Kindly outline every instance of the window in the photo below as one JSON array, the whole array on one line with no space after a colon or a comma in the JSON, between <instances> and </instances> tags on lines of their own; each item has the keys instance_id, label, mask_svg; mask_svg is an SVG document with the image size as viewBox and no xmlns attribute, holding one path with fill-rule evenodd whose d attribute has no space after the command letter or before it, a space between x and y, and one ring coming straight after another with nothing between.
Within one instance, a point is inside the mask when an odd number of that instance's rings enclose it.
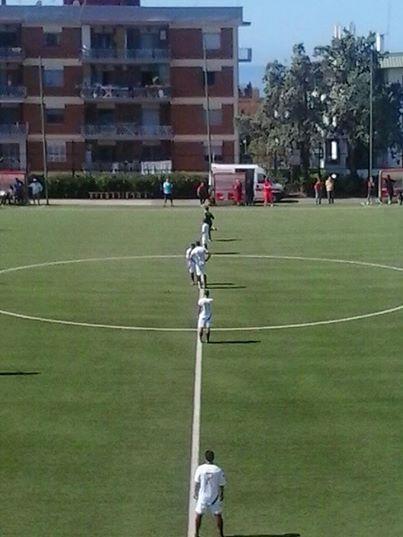
<instances>
[{"instance_id":1,"label":"window","mask_svg":"<svg viewBox=\"0 0 403 537\"><path fill-rule=\"evenodd\" d=\"M213 142L211 145L211 151L212 161L214 162L218 162L223 160L223 148L222 144L218 144ZM208 144L204 144L204 150L205 160L207 161L209 160L208 156L209 150Z\"/></svg>"},{"instance_id":2,"label":"window","mask_svg":"<svg viewBox=\"0 0 403 537\"><path fill-rule=\"evenodd\" d=\"M210 125L213 126L221 126L223 122L223 113L221 109L217 109L215 110L211 110L209 111Z\"/></svg>"},{"instance_id":3,"label":"window","mask_svg":"<svg viewBox=\"0 0 403 537\"><path fill-rule=\"evenodd\" d=\"M206 50L220 50L221 48L221 32L209 32L203 34L204 44Z\"/></svg>"},{"instance_id":4,"label":"window","mask_svg":"<svg viewBox=\"0 0 403 537\"><path fill-rule=\"evenodd\" d=\"M48 162L66 162L66 143L57 141L49 141L47 144L47 150Z\"/></svg>"},{"instance_id":5,"label":"window","mask_svg":"<svg viewBox=\"0 0 403 537\"><path fill-rule=\"evenodd\" d=\"M47 87L63 87L64 83L64 73L63 69L55 69L49 70L45 69L44 72L44 85Z\"/></svg>"},{"instance_id":6,"label":"window","mask_svg":"<svg viewBox=\"0 0 403 537\"><path fill-rule=\"evenodd\" d=\"M54 109L48 108L50 109L46 109L46 122L52 124L59 124L64 123L64 109Z\"/></svg>"},{"instance_id":7,"label":"window","mask_svg":"<svg viewBox=\"0 0 403 537\"><path fill-rule=\"evenodd\" d=\"M216 80L216 72L214 71L208 71L202 70L202 83L204 88L205 80L205 75L207 78L207 84L208 86L212 86L215 84Z\"/></svg>"},{"instance_id":8,"label":"window","mask_svg":"<svg viewBox=\"0 0 403 537\"><path fill-rule=\"evenodd\" d=\"M44 40L45 46L50 47L56 47L60 46L61 34L59 33L54 32L50 33L51 32L48 32L44 33Z\"/></svg>"}]
</instances>

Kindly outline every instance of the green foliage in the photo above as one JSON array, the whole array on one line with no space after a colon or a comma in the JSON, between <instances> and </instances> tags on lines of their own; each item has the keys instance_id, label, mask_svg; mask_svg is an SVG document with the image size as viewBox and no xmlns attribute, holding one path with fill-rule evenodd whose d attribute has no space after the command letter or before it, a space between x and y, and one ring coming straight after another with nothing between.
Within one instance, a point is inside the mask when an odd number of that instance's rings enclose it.
<instances>
[{"instance_id":1,"label":"green foliage","mask_svg":"<svg viewBox=\"0 0 403 537\"><path fill-rule=\"evenodd\" d=\"M124 193L132 193L136 197L157 198L161 197L161 191L162 183L165 177L169 176L174 184L174 197L179 198L192 198L196 197L196 189L201 180L207 180L207 177L194 174L178 173L158 175L122 174L110 175L112 174L83 175L67 176L69 175L54 176L49 178L49 197L54 198L73 198L83 199L88 198L90 192L114 193L126 194Z\"/></svg>"}]
</instances>

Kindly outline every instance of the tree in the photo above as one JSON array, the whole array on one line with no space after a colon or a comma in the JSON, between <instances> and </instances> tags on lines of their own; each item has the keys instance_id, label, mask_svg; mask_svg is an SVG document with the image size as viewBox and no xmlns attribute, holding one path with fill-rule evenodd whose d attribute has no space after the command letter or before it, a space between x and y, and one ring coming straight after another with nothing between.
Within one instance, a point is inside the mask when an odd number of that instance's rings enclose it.
<instances>
[{"instance_id":1,"label":"tree","mask_svg":"<svg viewBox=\"0 0 403 537\"><path fill-rule=\"evenodd\" d=\"M321 127L322 123L321 74L318 64L311 61L302 44L294 45L292 60L289 68L276 61L268 64L264 80L265 84L265 97L264 104L261 110L245 127L250 129L250 151L261 163L266 164L271 168L276 168L280 158L289 167L301 164L306 180L309 176L310 160L313 146L322 135Z\"/></svg>"},{"instance_id":2,"label":"tree","mask_svg":"<svg viewBox=\"0 0 403 537\"><path fill-rule=\"evenodd\" d=\"M374 49L375 39L375 34L371 33L367 37L357 36L344 29L341 38L334 38L329 46L317 47L315 53L320 59L324 83L326 87L326 113L328 121L328 135L342 136L346 138L348 146L348 160L351 174L356 175L360 154L364 148L368 155L370 111L369 103L370 77L374 76L374 146L377 152L393 146L402 147L402 136L400 124L400 102L402 97L400 85L388 85L384 82L380 67L380 54Z\"/></svg>"}]
</instances>

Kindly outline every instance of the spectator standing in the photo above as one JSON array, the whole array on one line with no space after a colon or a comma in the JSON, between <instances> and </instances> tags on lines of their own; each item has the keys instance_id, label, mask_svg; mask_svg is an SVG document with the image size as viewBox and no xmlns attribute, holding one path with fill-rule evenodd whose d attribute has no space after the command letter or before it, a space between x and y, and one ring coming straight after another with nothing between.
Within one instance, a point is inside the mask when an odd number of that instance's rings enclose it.
<instances>
[{"instance_id":1,"label":"spectator standing","mask_svg":"<svg viewBox=\"0 0 403 537\"><path fill-rule=\"evenodd\" d=\"M35 205L35 200L39 206L40 204L40 200L43 189L42 185L35 177L30 184L29 187L31 189L31 193L34 206Z\"/></svg>"},{"instance_id":2,"label":"spectator standing","mask_svg":"<svg viewBox=\"0 0 403 537\"><path fill-rule=\"evenodd\" d=\"M253 205L254 201L254 177L249 177L251 176L247 175L245 183L245 191L246 205L251 206Z\"/></svg>"},{"instance_id":3,"label":"spectator standing","mask_svg":"<svg viewBox=\"0 0 403 537\"><path fill-rule=\"evenodd\" d=\"M387 175L387 177L385 181L388 197L388 205L390 205L393 203L394 191L394 182L390 175Z\"/></svg>"},{"instance_id":4,"label":"spectator standing","mask_svg":"<svg viewBox=\"0 0 403 537\"><path fill-rule=\"evenodd\" d=\"M264 206L270 205L272 207L274 206L273 199L273 195L272 184L270 180L266 178L263 185Z\"/></svg>"},{"instance_id":5,"label":"spectator standing","mask_svg":"<svg viewBox=\"0 0 403 537\"><path fill-rule=\"evenodd\" d=\"M327 197L329 205L330 204L334 204L334 176L330 175L326 181L325 185L326 189Z\"/></svg>"},{"instance_id":6,"label":"spectator standing","mask_svg":"<svg viewBox=\"0 0 403 537\"><path fill-rule=\"evenodd\" d=\"M237 205L240 206L242 202L243 189L241 181L238 179L237 179L234 184L234 188L233 186L234 192L234 198Z\"/></svg>"},{"instance_id":7,"label":"spectator standing","mask_svg":"<svg viewBox=\"0 0 403 537\"><path fill-rule=\"evenodd\" d=\"M206 183L203 181L201 181L197 188L197 195L200 201L200 205L204 205L209 196L208 193L208 189Z\"/></svg>"},{"instance_id":8,"label":"spectator standing","mask_svg":"<svg viewBox=\"0 0 403 537\"><path fill-rule=\"evenodd\" d=\"M173 206L173 184L170 180L168 176L164 181L163 185L164 205L165 208L168 200L169 200L172 208Z\"/></svg>"},{"instance_id":9,"label":"spectator standing","mask_svg":"<svg viewBox=\"0 0 403 537\"><path fill-rule=\"evenodd\" d=\"M315 199L315 204L317 205L321 205L322 199L323 185L321 180L318 176L317 180L314 185Z\"/></svg>"},{"instance_id":10,"label":"spectator standing","mask_svg":"<svg viewBox=\"0 0 403 537\"><path fill-rule=\"evenodd\" d=\"M375 183L371 175L367 180L367 205L372 205L375 200Z\"/></svg>"}]
</instances>

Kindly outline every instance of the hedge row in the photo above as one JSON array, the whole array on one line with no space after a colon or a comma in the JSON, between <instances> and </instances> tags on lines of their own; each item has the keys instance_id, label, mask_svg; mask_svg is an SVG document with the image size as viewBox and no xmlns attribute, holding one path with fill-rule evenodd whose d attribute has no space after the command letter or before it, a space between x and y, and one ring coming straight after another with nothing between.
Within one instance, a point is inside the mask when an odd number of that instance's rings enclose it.
<instances>
[{"instance_id":1,"label":"hedge row","mask_svg":"<svg viewBox=\"0 0 403 537\"><path fill-rule=\"evenodd\" d=\"M162 197L162 184L166 176L170 178L174 185L174 197L180 199L195 198L197 187L201 180L207 180L207 176L178 173L159 175L121 174L114 175L108 174L64 176L51 176L48 180L49 198L87 199L90 192L118 192L123 194L127 192L136 194L140 197L154 198L158 198Z\"/></svg>"}]
</instances>

